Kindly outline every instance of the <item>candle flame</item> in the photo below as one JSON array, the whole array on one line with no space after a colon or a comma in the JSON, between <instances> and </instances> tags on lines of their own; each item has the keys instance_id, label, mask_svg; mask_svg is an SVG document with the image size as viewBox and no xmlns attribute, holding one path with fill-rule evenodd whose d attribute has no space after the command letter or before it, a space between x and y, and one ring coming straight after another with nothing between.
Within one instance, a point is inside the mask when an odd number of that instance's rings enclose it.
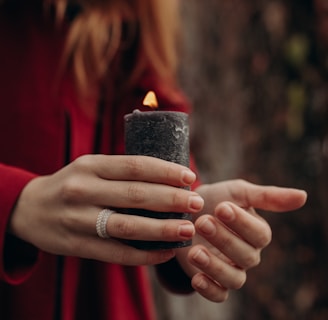
<instances>
[{"instance_id":1,"label":"candle flame","mask_svg":"<svg viewBox=\"0 0 328 320\"><path fill-rule=\"evenodd\" d=\"M154 92L153 91L149 91L146 95L143 101L143 105L148 106L153 109L157 108L158 106L158 104L156 96Z\"/></svg>"}]
</instances>

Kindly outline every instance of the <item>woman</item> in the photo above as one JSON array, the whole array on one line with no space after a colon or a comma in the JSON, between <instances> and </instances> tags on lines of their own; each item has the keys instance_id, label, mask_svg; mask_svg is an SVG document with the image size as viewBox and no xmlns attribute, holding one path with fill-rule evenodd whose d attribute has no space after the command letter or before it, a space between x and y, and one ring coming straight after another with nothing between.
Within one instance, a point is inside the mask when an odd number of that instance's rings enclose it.
<instances>
[{"instance_id":1,"label":"woman","mask_svg":"<svg viewBox=\"0 0 328 320\"><path fill-rule=\"evenodd\" d=\"M191 169L150 157L124 156L123 137L123 116L139 106L147 91L155 90L161 109L188 112L188 105L176 86L174 79L174 69L176 62L174 35L176 31L174 2L157 0L121 0L75 1L68 6L65 1L7 0L0 7L0 71L0 177L0 247L1 253L0 276L0 319L154 319L155 315L145 265L157 265L158 274L164 285L177 292L196 291L209 300L219 302L227 298L228 290L240 288L246 280L246 270L258 264L261 250L271 241L271 231L266 222L258 216L253 208L275 211L294 210L303 205L306 197L305 192L293 189L257 186L240 180L200 186L192 162ZM121 214L118 209L105 220L103 235L96 227L100 211L107 208L142 208L157 211L189 212L193 214L193 223L185 220L158 220ZM193 239L193 246L174 250L138 250L117 239L183 241ZM179 187L192 186L193 192Z\"/></svg>"}]
</instances>

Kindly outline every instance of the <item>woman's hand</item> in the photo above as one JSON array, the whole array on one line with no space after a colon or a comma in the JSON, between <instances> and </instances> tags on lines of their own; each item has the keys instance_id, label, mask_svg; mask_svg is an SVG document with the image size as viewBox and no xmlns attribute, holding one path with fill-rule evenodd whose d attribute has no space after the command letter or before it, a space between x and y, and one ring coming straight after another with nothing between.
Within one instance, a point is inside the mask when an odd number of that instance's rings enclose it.
<instances>
[{"instance_id":1,"label":"woman's hand","mask_svg":"<svg viewBox=\"0 0 328 320\"><path fill-rule=\"evenodd\" d=\"M258 186L242 180L233 180L225 182L202 186L196 190L205 200L205 205L201 215L197 215L195 223L196 231L192 247L177 250L177 259L187 274L192 277L192 287L210 301L221 302L228 298L228 289L239 289L246 280L246 271L259 264L261 250L271 242L271 230L267 222L256 213L254 208L276 212L290 211L300 207L306 202L306 193L300 190L267 186Z\"/></svg>"},{"instance_id":2,"label":"woman's hand","mask_svg":"<svg viewBox=\"0 0 328 320\"><path fill-rule=\"evenodd\" d=\"M127 265L155 264L160 263L172 258L175 254L173 250L157 251L141 251L123 244L114 238L157 241L183 241L191 239L195 232L194 226L190 221L182 220L161 220L117 213L111 215L108 220L107 227L107 232L111 238L107 239L99 238L96 232L96 224L98 213L104 208L140 208L157 211L198 213L203 205L203 200L197 193L185 190L180 187L191 185L195 180L195 174L187 168L173 163L149 157L137 156L122 156L88 155L79 158L67 166L52 175L35 178L23 189L12 215L8 230L16 236L47 252L62 255L70 255Z\"/></svg>"}]
</instances>

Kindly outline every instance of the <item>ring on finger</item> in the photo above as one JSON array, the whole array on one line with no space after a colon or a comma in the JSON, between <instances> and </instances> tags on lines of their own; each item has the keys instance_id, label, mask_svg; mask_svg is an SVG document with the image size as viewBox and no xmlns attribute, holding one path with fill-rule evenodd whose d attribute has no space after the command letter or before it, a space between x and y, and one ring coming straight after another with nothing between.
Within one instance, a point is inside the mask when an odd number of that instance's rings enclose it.
<instances>
[{"instance_id":1,"label":"ring on finger","mask_svg":"<svg viewBox=\"0 0 328 320\"><path fill-rule=\"evenodd\" d=\"M109 218L115 211L111 210L106 208L106 209L101 210L98 215L96 225L96 231L98 236L103 239L106 239L110 238L110 237L107 232L107 222Z\"/></svg>"}]
</instances>

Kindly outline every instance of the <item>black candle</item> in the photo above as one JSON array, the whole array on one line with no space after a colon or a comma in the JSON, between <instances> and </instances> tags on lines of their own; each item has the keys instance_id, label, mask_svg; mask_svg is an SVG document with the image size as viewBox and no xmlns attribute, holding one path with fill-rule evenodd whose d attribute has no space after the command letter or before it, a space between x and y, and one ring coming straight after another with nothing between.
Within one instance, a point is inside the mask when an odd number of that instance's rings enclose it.
<instances>
[{"instance_id":1,"label":"black candle","mask_svg":"<svg viewBox=\"0 0 328 320\"><path fill-rule=\"evenodd\" d=\"M142 112L136 109L134 112L125 116L125 153L128 155L143 155L155 157L180 164L189 167L189 130L188 115L182 112L156 111ZM128 244L140 249L163 249L184 247L190 245L191 241L172 242L160 241L128 241ZM164 219L191 219L191 214L186 213L166 212L157 212L132 208L127 210L127 214L139 215L153 218Z\"/></svg>"}]
</instances>

